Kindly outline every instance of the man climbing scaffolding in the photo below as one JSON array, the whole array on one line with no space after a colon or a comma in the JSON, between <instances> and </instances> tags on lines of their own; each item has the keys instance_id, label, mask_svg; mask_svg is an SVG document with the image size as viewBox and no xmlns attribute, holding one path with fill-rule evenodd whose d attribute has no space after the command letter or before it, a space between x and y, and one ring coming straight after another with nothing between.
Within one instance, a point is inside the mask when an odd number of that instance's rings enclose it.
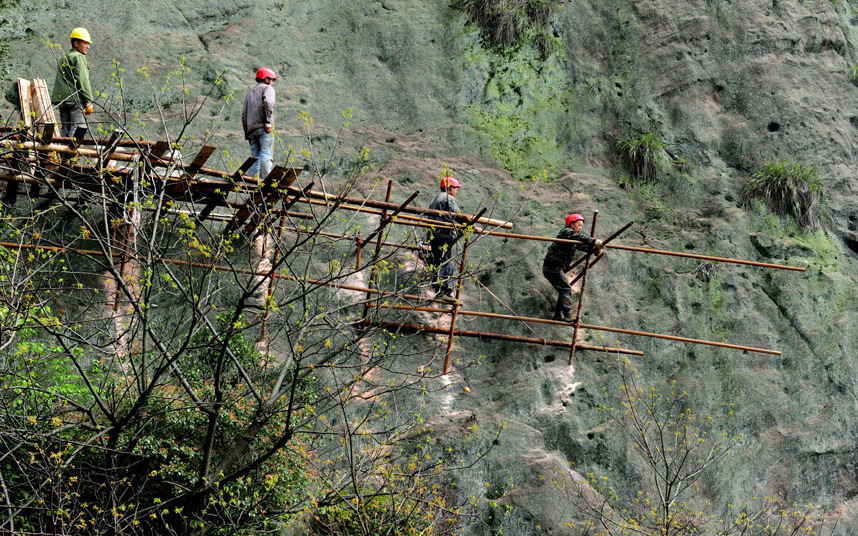
<instances>
[{"instance_id":1,"label":"man climbing scaffolding","mask_svg":"<svg viewBox=\"0 0 858 536\"><path fill-rule=\"evenodd\" d=\"M579 243L552 243L544 259L543 266L543 275L559 293L557 303L555 307L553 319L568 321L574 320L572 313L572 298L573 290L566 275L566 271L572 262L575 252L579 250L591 253L602 250L602 242L581 232L586 218L576 213L566 217L565 226L555 238L575 241Z\"/></svg>"},{"instance_id":2,"label":"man climbing scaffolding","mask_svg":"<svg viewBox=\"0 0 858 536\"><path fill-rule=\"evenodd\" d=\"M453 270L451 261L452 247L460 235L455 228L445 226L429 230L429 240L431 251L431 267L434 279L433 288L436 293L435 299L446 301L452 301L452 290L449 283ZM450 215L440 216L432 216L433 219L452 225L455 221L451 214L460 212L456 199L460 184L458 180L450 176L443 176L440 182L440 190L430 204L428 208L449 213Z\"/></svg>"}]
</instances>

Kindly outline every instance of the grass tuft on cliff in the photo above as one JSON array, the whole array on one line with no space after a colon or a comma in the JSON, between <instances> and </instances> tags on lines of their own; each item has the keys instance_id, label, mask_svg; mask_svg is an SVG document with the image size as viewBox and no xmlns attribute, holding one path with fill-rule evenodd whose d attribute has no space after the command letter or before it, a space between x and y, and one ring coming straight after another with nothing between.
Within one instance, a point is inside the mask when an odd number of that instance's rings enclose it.
<instances>
[{"instance_id":1,"label":"grass tuft on cliff","mask_svg":"<svg viewBox=\"0 0 858 536\"><path fill-rule=\"evenodd\" d=\"M769 209L778 214L792 216L800 227L819 228L821 223L824 191L824 183L813 166L784 160L776 160L768 163L748 179L742 191L746 207L754 199L761 199Z\"/></svg>"},{"instance_id":2,"label":"grass tuft on cliff","mask_svg":"<svg viewBox=\"0 0 858 536\"><path fill-rule=\"evenodd\" d=\"M547 57L551 52L550 23L552 7L557 2L550 0L453 0L451 6L466 14L472 23L480 27L493 44L504 47L519 44L530 30L534 31L533 39L543 58Z\"/></svg>"},{"instance_id":3,"label":"grass tuft on cliff","mask_svg":"<svg viewBox=\"0 0 858 536\"><path fill-rule=\"evenodd\" d=\"M617 142L616 147L619 156L625 165L632 179L645 183L654 183L659 177L663 168L664 142L656 135L648 132L641 134L637 134L630 137L621 139Z\"/></svg>"}]
</instances>

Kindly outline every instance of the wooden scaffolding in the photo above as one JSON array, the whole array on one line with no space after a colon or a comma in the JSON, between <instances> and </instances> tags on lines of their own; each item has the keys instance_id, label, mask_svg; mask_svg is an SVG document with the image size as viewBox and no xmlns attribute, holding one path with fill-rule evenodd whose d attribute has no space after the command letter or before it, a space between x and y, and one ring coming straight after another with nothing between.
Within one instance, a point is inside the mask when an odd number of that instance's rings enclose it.
<instances>
[{"instance_id":1,"label":"wooden scaffolding","mask_svg":"<svg viewBox=\"0 0 858 536\"><path fill-rule=\"evenodd\" d=\"M251 234L264 225L279 239L286 233L313 232L336 239L348 239L354 243L357 264L360 268L365 249L371 246L370 274L366 286L301 279L307 283L330 286L366 294L358 327L373 325L400 332L436 334L447 338L443 372L448 374L455 337L476 338L564 348L568 348L570 364L577 349L641 356L643 351L587 344L580 341L580 329L662 339L780 356L777 350L592 324L581 322L588 273L605 255L584 255L566 271L578 270L572 282L581 280L574 320L569 322L467 309L462 304L462 286L468 278L467 261L469 246L478 235L539 242L573 242L550 237L511 233L512 223L484 217L485 209L475 214L451 214L412 205L419 192L413 192L401 203L392 202L393 182L388 182L384 200L332 195L314 189L312 183L299 188L296 181L302 170L277 165L267 176L259 179L245 175L256 160L249 157L233 173L205 167L216 147L205 146L187 163L179 159L166 141L149 142L128 140L118 132L108 139L92 140L46 137L45 130L0 128L0 179L3 203L14 205L19 197L52 199L69 190L98 194L104 188L103 173L108 169L113 188L126 191L142 179L163 184L162 210L222 224L226 232L240 230ZM421 251L425 246L387 241L384 234L395 225L432 229L451 227L462 233L456 264L454 300L449 304L429 297L388 292L379 286L378 263L383 248ZM302 205L329 207L336 210L354 211L378 217L377 227L366 236L337 234L285 226L285 216L312 219L311 213L297 209ZM497 319L508 323L541 324L565 328L570 335L566 341L507 333L461 329L456 323L460 317ZM603 240L605 248L801 272L805 268L616 244L614 240L631 226L630 222ZM432 313L449 317L449 327L377 320L370 312L373 308ZM278 281L299 281L293 275L247 270L248 274L268 278L267 297L274 295ZM29 244L0 243L2 247L13 249L39 249L98 255L105 252ZM240 270L223 265L164 258L162 262L222 270ZM120 233L113 255L127 255L127 234ZM597 237L598 211L593 215L590 236Z\"/></svg>"}]
</instances>

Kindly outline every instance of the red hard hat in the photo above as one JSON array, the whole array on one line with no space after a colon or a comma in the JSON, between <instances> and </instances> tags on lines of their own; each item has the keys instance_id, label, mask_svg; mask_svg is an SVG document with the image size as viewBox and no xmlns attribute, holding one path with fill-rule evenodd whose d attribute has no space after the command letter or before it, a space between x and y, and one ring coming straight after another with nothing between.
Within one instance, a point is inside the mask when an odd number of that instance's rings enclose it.
<instances>
[{"instance_id":1,"label":"red hard hat","mask_svg":"<svg viewBox=\"0 0 858 536\"><path fill-rule=\"evenodd\" d=\"M585 221L585 218L580 214L575 213L568 215L565 220L565 224L567 227L571 225L573 223L580 220L581 221Z\"/></svg>"},{"instance_id":2,"label":"red hard hat","mask_svg":"<svg viewBox=\"0 0 858 536\"><path fill-rule=\"evenodd\" d=\"M441 179L440 184L440 188L448 188L452 187L459 188L460 184L458 180L451 176L446 176Z\"/></svg>"},{"instance_id":3,"label":"red hard hat","mask_svg":"<svg viewBox=\"0 0 858 536\"><path fill-rule=\"evenodd\" d=\"M272 69L265 67L260 67L256 73L256 79L265 80L263 79L270 78L273 80L277 79L276 73Z\"/></svg>"}]
</instances>

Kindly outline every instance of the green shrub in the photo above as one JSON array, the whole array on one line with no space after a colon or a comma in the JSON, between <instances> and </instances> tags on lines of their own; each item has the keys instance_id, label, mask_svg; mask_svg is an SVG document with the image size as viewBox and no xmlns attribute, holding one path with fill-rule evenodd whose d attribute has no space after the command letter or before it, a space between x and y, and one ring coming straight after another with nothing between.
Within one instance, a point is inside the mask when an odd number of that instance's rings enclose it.
<instances>
[{"instance_id":1,"label":"green shrub","mask_svg":"<svg viewBox=\"0 0 858 536\"><path fill-rule=\"evenodd\" d=\"M648 183L655 182L661 174L664 148L664 143L659 137L651 133L643 133L619 140L616 145L618 153L633 179Z\"/></svg>"},{"instance_id":2,"label":"green shrub","mask_svg":"<svg viewBox=\"0 0 858 536\"><path fill-rule=\"evenodd\" d=\"M791 215L799 226L815 228L820 227L824 189L824 183L812 166L784 160L778 160L767 164L749 178L744 187L743 196L746 208L752 199L761 199L769 209L780 215Z\"/></svg>"},{"instance_id":3,"label":"green shrub","mask_svg":"<svg viewBox=\"0 0 858 536\"><path fill-rule=\"evenodd\" d=\"M534 32L534 43L544 58L551 52L551 42L549 29L552 5L557 2L550 0L453 0L452 7L461 11L469 17L470 21L480 27L492 43L498 46L510 46L520 43L525 35L530 31Z\"/></svg>"},{"instance_id":4,"label":"green shrub","mask_svg":"<svg viewBox=\"0 0 858 536\"><path fill-rule=\"evenodd\" d=\"M858 64L851 66L847 73L849 77L850 82L858 87Z\"/></svg>"},{"instance_id":5,"label":"green shrub","mask_svg":"<svg viewBox=\"0 0 858 536\"><path fill-rule=\"evenodd\" d=\"M357 499L331 506L321 507L313 514L310 525L310 534L317 536L361 536L367 534L385 534L408 535L433 534L434 517L432 509L418 501L400 497L378 494L371 494Z\"/></svg>"}]
</instances>

